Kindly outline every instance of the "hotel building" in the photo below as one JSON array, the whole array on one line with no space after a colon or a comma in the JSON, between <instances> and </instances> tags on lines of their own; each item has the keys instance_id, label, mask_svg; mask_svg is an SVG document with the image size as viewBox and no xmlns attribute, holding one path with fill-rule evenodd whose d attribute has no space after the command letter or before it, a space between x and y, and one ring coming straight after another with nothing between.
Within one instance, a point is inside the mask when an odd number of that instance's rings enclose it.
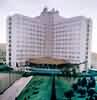
<instances>
[{"instance_id":1,"label":"hotel building","mask_svg":"<svg viewBox=\"0 0 97 100\"><path fill-rule=\"evenodd\" d=\"M7 54L6 58L7 60L7 64L15 68L17 65L20 66L24 65L27 60L32 58L39 57L48 57L58 59L63 59L63 60L68 62L69 63L78 64L86 62L87 63L87 67L90 67L90 62L91 52L90 54L91 48L91 42L92 26L92 22L90 18L87 18L83 16L79 16L70 18L65 18L59 15L59 12L54 9L53 9L50 11L49 12L47 8L44 8L40 15L32 18L33 17L29 17L22 15L16 14L8 17L7 20Z\"/></svg>"}]
</instances>

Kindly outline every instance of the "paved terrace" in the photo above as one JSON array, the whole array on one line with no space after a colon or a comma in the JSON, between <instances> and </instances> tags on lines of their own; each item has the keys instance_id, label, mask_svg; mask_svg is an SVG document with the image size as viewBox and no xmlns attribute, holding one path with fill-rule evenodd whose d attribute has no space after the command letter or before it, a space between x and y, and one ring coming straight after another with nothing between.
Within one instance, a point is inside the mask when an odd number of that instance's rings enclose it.
<instances>
[{"instance_id":1,"label":"paved terrace","mask_svg":"<svg viewBox=\"0 0 97 100\"><path fill-rule=\"evenodd\" d=\"M27 78L25 77L18 80L10 87L1 95L0 96L0 100L15 100L15 96L16 97L20 94L23 89L29 82L32 78L32 76L28 77Z\"/></svg>"}]
</instances>

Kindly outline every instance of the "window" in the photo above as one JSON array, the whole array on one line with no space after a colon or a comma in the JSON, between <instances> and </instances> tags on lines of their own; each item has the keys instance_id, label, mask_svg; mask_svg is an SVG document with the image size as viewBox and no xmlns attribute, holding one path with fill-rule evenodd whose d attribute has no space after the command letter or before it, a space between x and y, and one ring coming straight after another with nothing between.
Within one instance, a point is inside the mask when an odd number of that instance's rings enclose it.
<instances>
[{"instance_id":1,"label":"window","mask_svg":"<svg viewBox=\"0 0 97 100\"><path fill-rule=\"evenodd\" d=\"M9 36L9 40L11 37L12 36Z\"/></svg>"},{"instance_id":2,"label":"window","mask_svg":"<svg viewBox=\"0 0 97 100\"><path fill-rule=\"evenodd\" d=\"M11 40L8 41L11 42Z\"/></svg>"},{"instance_id":3,"label":"window","mask_svg":"<svg viewBox=\"0 0 97 100\"><path fill-rule=\"evenodd\" d=\"M11 61L11 57L9 57L9 61Z\"/></svg>"},{"instance_id":4,"label":"window","mask_svg":"<svg viewBox=\"0 0 97 100\"><path fill-rule=\"evenodd\" d=\"M11 66L11 62L9 62L9 66Z\"/></svg>"},{"instance_id":5,"label":"window","mask_svg":"<svg viewBox=\"0 0 97 100\"><path fill-rule=\"evenodd\" d=\"M11 30L11 26L7 27L10 29L8 30Z\"/></svg>"},{"instance_id":6,"label":"window","mask_svg":"<svg viewBox=\"0 0 97 100\"><path fill-rule=\"evenodd\" d=\"M10 21L9 23L10 27L12 23Z\"/></svg>"},{"instance_id":7,"label":"window","mask_svg":"<svg viewBox=\"0 0 97 100\"><path fill-rule=\"evenodd\" d=\"M9 34L11 34L11 31L9 31Z\"/></svg>"},{"instance_id":8,"label":"window","mask_svg":"<svg viewBox=\"0 0 97 100\"><path fill-rule=\"evenodd\" d=\"M11 44L9 44L9 47L11 47Z\"/></svg>"},{"instance_id":9,"label":"window","mask_svg":"<svg viewBox=\"0 0 97 100\"><path fill-rule=\"evenodd\" d=\"M11 53L9 53L9 56L11 56Z\"/></svg>"}]
</instances>

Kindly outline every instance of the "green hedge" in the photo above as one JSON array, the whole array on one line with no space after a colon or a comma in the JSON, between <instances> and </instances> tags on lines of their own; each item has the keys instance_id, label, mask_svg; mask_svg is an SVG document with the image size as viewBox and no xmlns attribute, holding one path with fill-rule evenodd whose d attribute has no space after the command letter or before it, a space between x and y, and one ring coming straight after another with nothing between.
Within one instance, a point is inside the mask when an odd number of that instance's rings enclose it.
<instances>
[{"instance_id":1,"label":"green hedge","mask_svg":"<svg viewBox=\"0 0 97 100\"><path fill-rule=\"evenodd\" d=\"M50 77L42 77L36 76L32 78L32 79L23 90L17 98L17 100L50 100L51 95L51 91L52 81Z\"/></svg>"}]
</instances>

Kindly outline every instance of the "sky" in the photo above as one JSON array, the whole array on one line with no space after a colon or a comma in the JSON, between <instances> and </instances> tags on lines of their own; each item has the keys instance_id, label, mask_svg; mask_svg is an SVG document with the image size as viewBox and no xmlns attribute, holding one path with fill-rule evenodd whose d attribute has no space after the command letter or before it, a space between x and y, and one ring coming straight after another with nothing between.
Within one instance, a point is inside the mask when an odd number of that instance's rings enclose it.
<instances>
[{"instance_id":1,"label":"sky","mask_svg":"<svg viewBox=\"0 0 97 100\"><path fill-rule=\"evenodd\" d=\"M48 7L49 9L56 8L54 9L59 10L61 16L66 17L83 16L85 16L91 18L93 22L92 35L92 49L90 49L94 52L97 52L97 44L96 46L97 40L97 32L96 34L97 30L97 0L0 0L0 43L6 43L6 20L7 16L17 13L22 14L24 15L33 17L39 15L40 13L44 7Z\"/></svg>"}]
</instances>

